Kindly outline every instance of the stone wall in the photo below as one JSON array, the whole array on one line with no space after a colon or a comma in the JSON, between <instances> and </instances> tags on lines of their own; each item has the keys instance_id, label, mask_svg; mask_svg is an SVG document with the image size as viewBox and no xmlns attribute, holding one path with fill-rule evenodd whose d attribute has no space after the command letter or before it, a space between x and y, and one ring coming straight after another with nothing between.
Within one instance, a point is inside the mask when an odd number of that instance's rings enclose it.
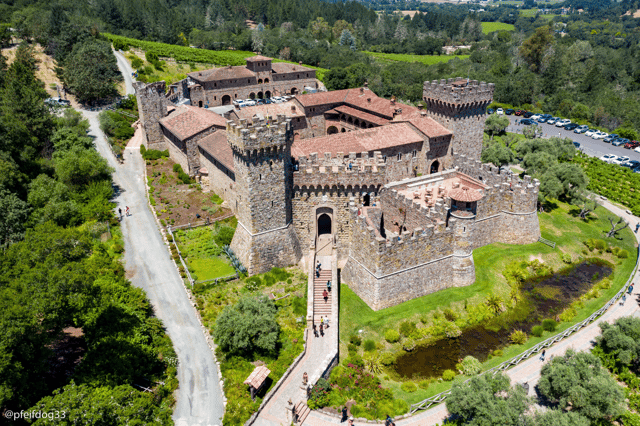
<instances>
[{"instance_id":1,"label":"stone wall","mask_svg":"<svg viewBox=\"0 0 640 426\"><path fill-rule=\"evenodd\" d=\"M208 176L203 176L202 181L204 188L209 190L220 196L225 201L227 206L235 212L236 204L236 189L235 176L234 172L229 170L214 158L210 154L199 147L200 161L201 167L205 167L208 172Z\"/></svg>"},{"instance_id":2,"label":"stone wall","mask_svg":"<svg viewBox=\"0 0 640 426\"><path fill-rule=\"evenodd\" d=\"M222 105L222 100L225 95L229 97L231 102L242 99L257 98L263 97L264 98L283 95L292 93L292 89L301 94L306 86L317 88L319 84L315 78L307 78L298 80L290 80L257 84L256 82L250 83L239 84L235 86L218 84L217 88L209 87L213 82L204 87L203 94L194 102L194 97L192 97L192 105L198 106L198 101L202 100L204 105L208 104L211 107ZM243 82L248 81L244 78Z\"/></svg>"},{"instance_id":3,"label":"stone wall","mask_svg":"<svg viewBox=\"0 0 640 426\"><path fill-rule=\"evenodd\" d=\"M155 82L156 83L145 84L141 82L133 83L137 98L138 110L144 136L143 143L148 149L155 149L162 150L166 149L165 142L159 121L167 115L167 108L168 102L165 96L165 81Z\"/></svg>"},{"instance_id":4,"label":"stone wall","mask_svg":"<svg viewBox=\"0 0 640 426\"><path fill-rule=\"evenodd\" d=\"M257 234L252 234L239 222L231 244L231 248L241 261L251 275L267 272L274 267L285 267L296 265L302 256L301 248L294 229L291 225L283 228L272 230Z\"/></svg>"},{"instance_id":5,"label":"stone wall","mask_svg":"<svg viewBox=\"0 0 640 426\"><path fill-rule=\"evenodd\" d=\"M216 127L211 127L183 141L178 138L167 129L163 127L163 133L165 145L169 151L170 156L173 161L180 164L185 172L191 176L195 175L197 170L201 167L200 162L200 154L198 146L198 141L216 131Z\"/></svg>"}]
</instances>

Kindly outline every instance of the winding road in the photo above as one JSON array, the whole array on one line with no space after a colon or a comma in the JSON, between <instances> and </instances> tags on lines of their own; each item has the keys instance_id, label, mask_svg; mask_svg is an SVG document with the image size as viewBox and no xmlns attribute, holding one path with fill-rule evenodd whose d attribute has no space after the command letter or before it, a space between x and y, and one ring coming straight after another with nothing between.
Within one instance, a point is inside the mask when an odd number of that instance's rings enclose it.
<instances>
[{"instance_id":1,"label":"winding road","mask_svg":"<svg viewBox=\"0 0 640 426\"><path fill-rule=\"evenodd\" d=\"M144 162L137 148L126 148L124 153L125 163L119 164L115 159L99 126L98 112L82 110L83 115L90 121L90 132L98 151L115 171L113 178L116 191L115 202L124 212L127 205L131 210L131 215L123 218L121 228L125 244L125 271L132 284L145 290L157 317L162 320L172 341L177 355L179 388L176 392L176 404L173 417L176 426L209 426L220 425L224 412L223 397L215 359L208 345L194 307L188 297L181 278L174 265L147 201L144 178ZM115 52L119 67L123 73L128 93L133 93L130 69L121 54Z\"/></svg>"}]
</instances>

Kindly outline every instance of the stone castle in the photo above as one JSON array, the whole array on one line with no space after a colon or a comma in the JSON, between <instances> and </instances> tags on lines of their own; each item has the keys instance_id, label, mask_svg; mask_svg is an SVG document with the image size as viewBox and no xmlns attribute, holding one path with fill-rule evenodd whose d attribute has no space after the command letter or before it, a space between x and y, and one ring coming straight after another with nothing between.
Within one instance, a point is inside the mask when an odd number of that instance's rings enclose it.
<instances>
[{"instance_id":1,"label":"stone castle","mask_svg":"<svg viewBox=\"0 0 640 426\"><path fill-rule=\"evenodd\" d=\"M148 148L169 149L172 159L181 164L184 170L200 179L204 188L217 192L237 215L238 225L231 246L252 275L274 267L297 264L303 260L312 261L318 241L329 241L336 250L343 280L375 311L448 287L469 285L476 281L472 250L494 242L521 244L536 242L540 235L537 213L538 181L499 173L495 166L480 163L486 106L492 101L494 85L459 78L424 83L423 94L424 109L377 97L368 87L298 95L286 103L232 109L222 115L194 106L171 106L172 92L164 93L164 83L136 84L139 108Z\"/></svg>"}]
</instances>

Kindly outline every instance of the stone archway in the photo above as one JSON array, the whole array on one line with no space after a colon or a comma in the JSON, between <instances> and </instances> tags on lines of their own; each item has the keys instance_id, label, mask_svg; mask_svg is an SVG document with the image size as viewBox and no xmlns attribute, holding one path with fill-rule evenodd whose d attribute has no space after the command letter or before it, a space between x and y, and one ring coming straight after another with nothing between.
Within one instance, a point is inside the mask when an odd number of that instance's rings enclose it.
<instances>
[{"instance_id":1,"label":"stone archway","mask_svg":"<svg viewBox=\"0 0 640 426\"><path fill-rule=\"evenodd\" d=\"M430 168L430 174L433 174L438 172L440 167L440 164L438 160L433 161Z\"/></svg>"},{"instance_id":2,"label":"stone archway","mask_svg":"<svg viewBox=\"0 0 640 426\"><path fill-rule=\"evenodd\" d=\"M319 216L318 215L317 223L318 229L317 231L319 236L326 234L331 234L332 232L332 220L331 218L328 214L324 213Z\"/></svg>"},{"instance_id":3,"label":"stone archway","mask_svg":"<svg viewBox=\"0 0 640 426\"><path fill-rule=\"evenodd\" d=\"M198 105L201 109L203 106L203 101L199 101L198 104Z\"/></svg>"},{"instance_id":4,"label":"stone archway","mask_svg":"<svg viewBox=\"0 0 640 426\"><path fill-rule=\"evenodd\" d=\"M263 99L264 95L263 96L263 92L258 92L258 96L257 94L258 99Z\"/></svg>"},{"instance_id":5,"label":"stone archway","mask_svg":"<svg viewBox=\"0 0 640 426\"><path fill-rule=\"evenodd\" d=\"M335 126L331 126L327 129L327 133L328 135L337 133L339 132L337 127Z\"/></svg>"},{"instance_id":6,"label":"stone archway","mask_svg":"<svg viewBox=\"0 0 640 426\"><path fill-rule=\"evenodd\" d=\"M291 95L294 95L298 93L298 89L294 87L292 88L291 89Z\"/></svg>"},{"instance_id":7,"label":"stone archway","mask_svg":"<svg viewBox=\"0 0 640 426\"><path fill-rule=\"evenodd\" d=\"M221 99L222 105L229 105L231 102L231 97L228 95L223 95Z\"/></svg>"},{"instance_id":8,"label":"stone archway","mask_svg":"<svg viewBox=\"0 0 640 426\"><path fill-rule=\"evenodd\" d=\"M256 98L256 96L254 92L251 92L249 96L252 100Z\"/></svg>"},{"instance_id":9,"label":"stone archway","mask_svg":"<svg viewBox=\"0 0 640 426\"><path fill-rule=\"evenodd\" d=\"M271 97L271 93L268 89L265 93L265 98L270 99Z\"/></svg>"}]
</instances>

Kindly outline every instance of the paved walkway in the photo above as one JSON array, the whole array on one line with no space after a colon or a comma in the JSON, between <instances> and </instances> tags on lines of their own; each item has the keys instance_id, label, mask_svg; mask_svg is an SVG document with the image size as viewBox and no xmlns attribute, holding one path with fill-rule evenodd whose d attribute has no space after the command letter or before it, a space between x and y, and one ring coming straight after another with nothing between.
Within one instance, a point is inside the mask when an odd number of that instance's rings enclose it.
<instances>
[{"instance_id":1,"label":"paved walkway","mask_svg":"<svg viewBox=\"0 0 640 426\"><path fill-rule=\"evenodd\" d=\"M617 319L624 316L633 316L640 317L640 309L638 301L640 297L640 271L635 271L634 282L639 285L634 286L633 296L628 296L625 304L618 303L614 305L604 314L591 324L569 337L557 343L546 350L546 358L545 363L553 356L562 356L569 348L578 351L583 351L591 349L596 338L600 333L599 323L603 321L612 323ZM530 384L530 396L535 394L534 388L540 377L540 372L543 364L537 355L532 357L507 371L506 374L510 377L512 384L527 382ZM449 416L445 403L442 403L422 412L417 413L412 417L394 422L399 426L430 426L440 424ZM305 426L324 426L340 424L340 420L313 410L304 423ZM598 200L604 207L628 221L633 231L639 219L607 201ZM356 421L354 425L362 425L366 423ZM636 239L640 241L640 234L634 234Z\"/></svg>"},{"instance_id":2,"label":"paved walkway","mask_svg":"<svg viewBox=\"0 0 640 426\"><path fill-rule=\"evenodd\" d=\"M155 315L162 320L173 343L178 359L178 372L179 388L176 394L176 403L173 418L177 426L220 425L224 411L217 367L212 353L206 341L195 311L188 298L178 272L174 266L147 202L144 179L144 163L137 147L127 147L124 154L126 161L121 165L116 162L99 127L97 112L81 111L91 124L90 134L94 136L97 150L115 170L113 178L117 191L115 200L124 212L126 206L131 207L131 216L124 217L121 226L125 244L125 268L127 276L135 286L144 289L153 306Z\"/></svg>"}]
</instances>

